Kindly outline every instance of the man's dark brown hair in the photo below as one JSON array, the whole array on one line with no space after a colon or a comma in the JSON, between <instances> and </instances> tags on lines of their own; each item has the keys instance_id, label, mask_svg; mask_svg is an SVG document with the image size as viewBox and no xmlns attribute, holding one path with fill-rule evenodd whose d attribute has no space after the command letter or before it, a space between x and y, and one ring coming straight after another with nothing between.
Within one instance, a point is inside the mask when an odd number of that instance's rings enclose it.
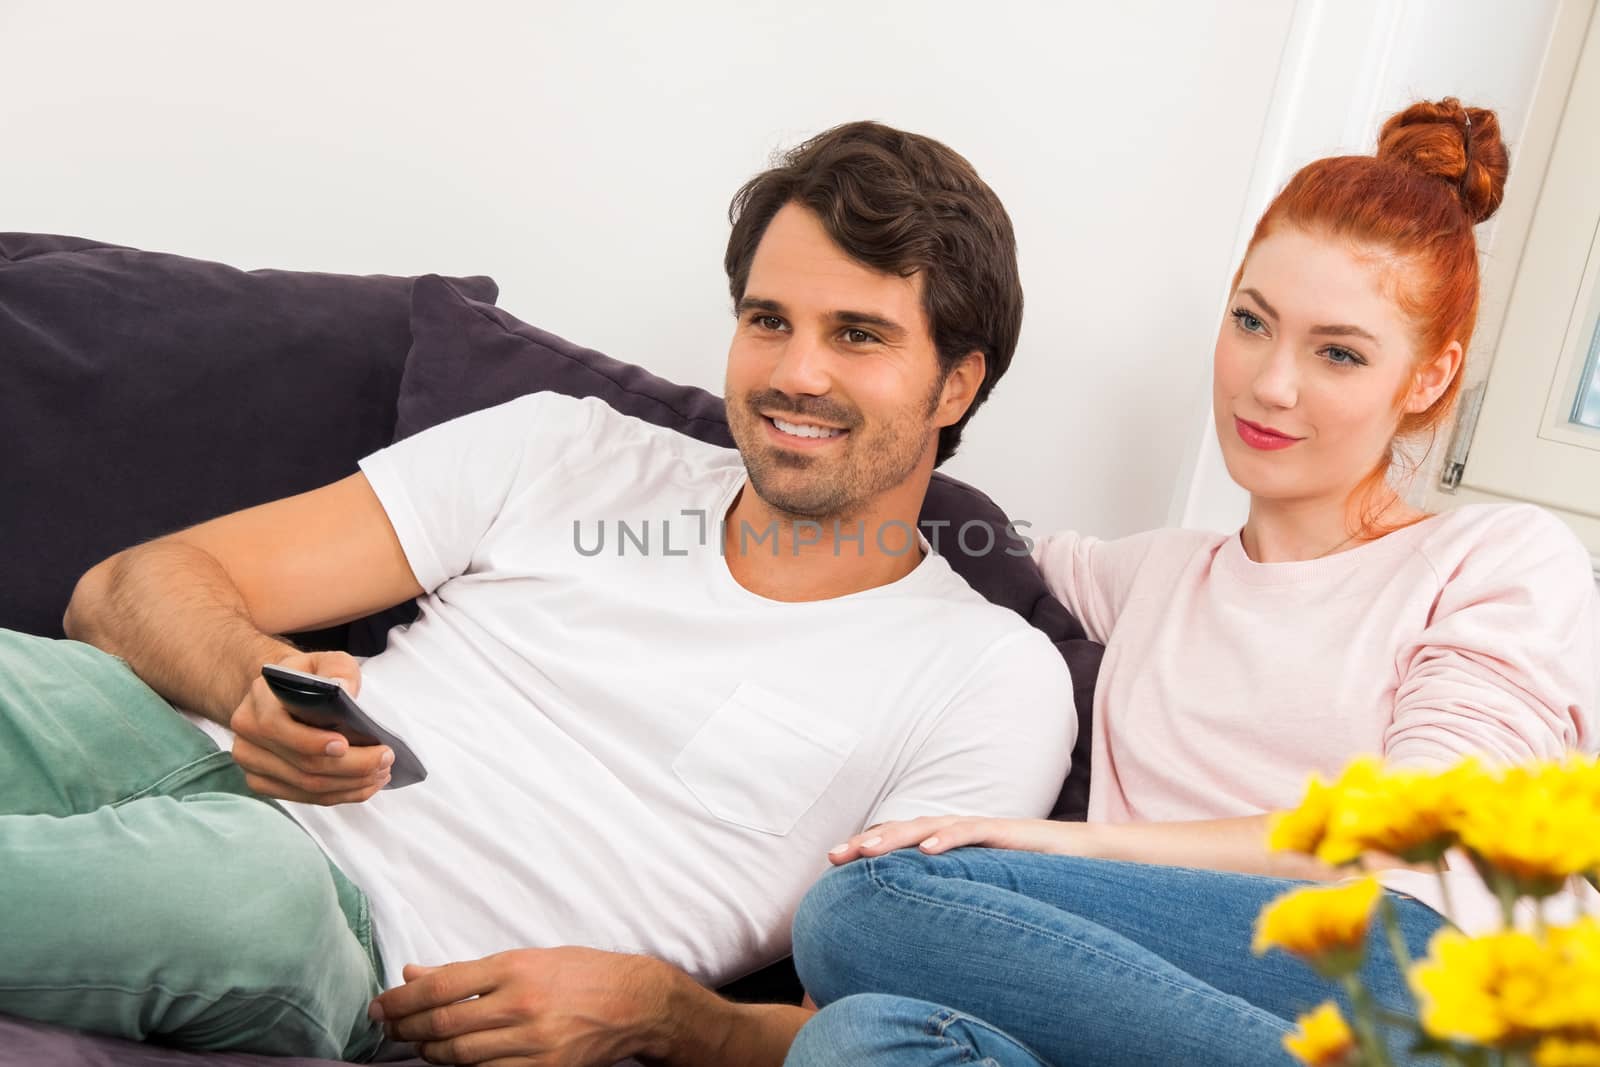
<instances>
[{"instance_id":1,"label":"man's dark brown hair","mask_svg":"<svg viewBox=\"0 0 1600 1067\"><path fill-rule=\"evenodd\" d=\"M923 275L923 302L944 377L969 351L980 350L986 359L986 375L963 419L940 432L936 463L942 463L956 452L963 428L1010 364L1020 331L1023 303L1012 224L998 198L964 158L937 141L872 122L853 122L825 131L785 153L776 165L745 183L730 205L731 232L724 260L734 305L743 299L754 253L769 223L784 205L795 202L815 212L834 241L852 258L873 269L902 276Z\"/></svg>"}]
</instances>

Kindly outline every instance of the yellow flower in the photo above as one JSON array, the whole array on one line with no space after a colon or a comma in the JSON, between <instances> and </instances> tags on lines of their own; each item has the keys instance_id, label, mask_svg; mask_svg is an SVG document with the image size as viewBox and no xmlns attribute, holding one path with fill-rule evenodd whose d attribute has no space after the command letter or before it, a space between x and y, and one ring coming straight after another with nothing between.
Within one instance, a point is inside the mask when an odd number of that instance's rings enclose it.
<instances>
[{"instance_id":1,"label":"yellow flower","mask_svg":"<svg viewBox=\"0 0 1600 1067\"><path fill-rule=\"evenodd\" d=\"M1419 998L1419 1017L1425 1030L1435 1037L1503 1047L1550 1035L1600 1040L1600 920L1585 919L1569 927L1552 928L1543 939L1529 933L1512 931L1472 938L1452 929L1442 930L1431 940L1429 958L1412 969L1409 979Z\"/></svg>"},{"instance_id":2,"label":"yellow flower","mask_svg":"<svg viewBox=\"0 0 1600 1067\"><path fill-rule=\"evenodd\" d=\"M1394 854L1409 862L1433 861L1455 843L1455 828L1461 817L1463 801L1487 774L1476 761L1468 760L1445 771L1387 770L1375 757L1363 757L1352 762L1330 786L1313 775L1298 809L1273 817L1268 843L1271 850L1303 852L1335 867L1351 863L1367 852L1376 851Z\"/></svg>"},{"instance_id":3,"label":"yellow flower","mask_svg":"<svg viewBox=\"0 0 1600 1067\"><path fill-rule=\"evenodd\" d=\"M1335 1067L1346 1062L1355 1046L1353 1034L1334 1003L1330 1001L1322 1004L1312 1012L1298 1016L1298 1031L1283 1036L1284 1047L1301 1062L1312 1067Z\"/></svg>"},{"instance_id":4,"label":"yellow flower","mask_svg":"<svg viewBox=\"0 0 1600 1067\"><path fill-rule=\"evenodd\" d=\"M1590 1040L1572 1040L1557 1037L1545 1039L1536 1047L1533 1056L1535 1067L1600 1067L1600 1041Z\"/></svg>"},{"instance_id":5,"label":"yellow flower","mask_svg":"<svg viewBox=\"0 0 1600 1067\"><path fill-rule=\"evenodd\" d=\"M1293 811L1276 814L1271 818L1268 845L1270 850L1296 852L1310 855L1316 853L1326 833L1328 820L1332 812L1336 792L1314 774L1308 782L1307 791L1298 808Z\"/></svg>"},{"instance_id":6,"label":"yellow flower","mask_svg":"<svg viewBox=\"0 0 1600 1067\"><path fill-rule=\"evenodd\" d=\"M1513 767L1476 785L1465 798L1459 829L1461 841L1492 880L1494 871L1508 878L1516 892L1541 897L1561 890L1570 876L1594 872L1600 865L1600 773L1591 757L1573 757L1568 760Z\"/></svg>"},{"instance_id":7,"label":"yellow flower","mask_svg":"<svg viewBox=\"0 0 1600 1067\"><path fill-rule=\"evenodd\" d=\"M1546 955L1542 945L1529 934L1514 932L1470 938L1452 929L1443 929L1432 938L1428 960L1413 967L1410 978L1419 999L1419 1019L1426 1031L1436 1037L1494 1046L1523 1039L1541 1029L1532 1017L1545 990Z\"/></svg>"},{"instance_id":8,"label":"yellow flower","mask_svg":"<svg viewBox=\"0 0 1600 1067\"><path fill-rule=\"evenodd\" d=\"M1408 862L1434 861L1454 844L1467 799L1476 795L1488 774L1475 760L1468 760L1441 772L1409 769L1384 770L1375 760L1360 760L1350 766L1335 785L1336 796L1324 836L1316 852L1318 859L1335 866L1350 862L1371 851L1392 854Z\"/></svg>"},{"instance_id":9,"label":"yellow flower","mask_svg":"<svg viewBox=\"0 0 1600 1067\"><path fill-rule=\"evenodd\" d=\"M1562 766L1568 779L1567 790L1581 811L1586 803L1589 820L1600 820L1600 756L1569 754ZM1591 842L1592 846L1588 864L1578 872L1593 882L1600 888L1600 838Z\"/></svg>"},{"instance_id":10,"label":"yellow flower","mask_svg":"<svg viewBox=\"0 0 1600 1067\"><path fill-rule=\"evenodd\" d=\"M1272 948L1279 948L1304 958L1326 974L1334 975L1348 973L1359 967L1372 912L1382 890L1375 878L1368 877L1334 887L1299 888L1283 895L1265 907L1257 919L1253 947L1258 955Z\"/></svg>"}]
</instances>

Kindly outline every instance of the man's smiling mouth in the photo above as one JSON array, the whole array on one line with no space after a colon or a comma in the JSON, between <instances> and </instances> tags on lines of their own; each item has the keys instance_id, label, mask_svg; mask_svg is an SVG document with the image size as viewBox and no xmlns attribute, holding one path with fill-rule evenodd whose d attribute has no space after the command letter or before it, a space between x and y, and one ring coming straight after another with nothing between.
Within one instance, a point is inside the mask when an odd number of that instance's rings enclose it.
<instances>
[{"instance_id":1,"label":"man's smiling mouth","mask_svg":"<svg viewBox=\"0 0 1600 1067\"><path fill-rule=\"evenodd\" d=\"M829 439L842 436L848 432L843 429L812 424L792 422L778 417L768 416L768 421L780 431L790 436L812 439Z\"/></svg>"}]
</instances>

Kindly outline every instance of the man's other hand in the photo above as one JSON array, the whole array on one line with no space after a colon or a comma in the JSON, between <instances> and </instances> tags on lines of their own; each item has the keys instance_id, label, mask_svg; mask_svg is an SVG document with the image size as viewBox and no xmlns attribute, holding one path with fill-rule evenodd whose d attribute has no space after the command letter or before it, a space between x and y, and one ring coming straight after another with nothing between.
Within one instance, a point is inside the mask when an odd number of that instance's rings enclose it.
<instances>
[{"instance_id":1,"label":"man's other hand","mask_svg":"<svg viewBox=\"0 0 1600 1067\"><path fill-rule=\"evenodd\" d=\"M235 762L244 770L247 785L258 794L288 801L326 805L367 801L389 781L393 754L387 746L353 746L340 734L296 722L262 677L258 676L228 722L236 736L232 751ZM353 698L360 689L359 663L345 652L314 652L297 654L273 661L282 666L339 680Z\"/></svg>"},{"instance_id":2,"label":"man's other hand","mask_svg":"<svg viewBox=\"0 0 1600 1067\"><path fill-rule=\"evenodd\" d=\"M634 1055L649 1054L668 1018L669 979L667 966L651 958L576 947L510 950L473 961L430 967L408 965L404 969L405 982L374 999L369 1015L384 1022L390 1038L415 1042L423 1059L439 1064L492 1064L496 1067L606 1067Z\"/></svg>"}]
</instances>

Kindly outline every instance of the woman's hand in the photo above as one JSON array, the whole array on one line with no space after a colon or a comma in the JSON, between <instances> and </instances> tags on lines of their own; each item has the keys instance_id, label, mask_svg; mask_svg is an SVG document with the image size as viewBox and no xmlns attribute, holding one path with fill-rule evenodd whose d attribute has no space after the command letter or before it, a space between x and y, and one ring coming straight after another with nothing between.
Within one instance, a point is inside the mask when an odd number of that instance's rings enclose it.
<instances>
[{"instance_id":1,"label":"woman's hand","mask_svg":"<svg viewBox=\"0 0 1600 1067\"><path fill-rule=\"evenodd\" d=\"M938 854L954 848L972 846L1062 854L1082 854L1084 824L1031 819L1007 819L961 816L931 816L911 820L883 823L862 832L829 852L829 862L840 865L861 857L877 856L898 849L916 846L925 854Z\"/></svg>"},{"instance_id":2,"label":"woman's hand","mask_svg":"<svg viewBox=\"0 0 1600 1067\"><path fill-rule=\"evenodd\" d=\"M1112 824L961 816L934 816L875 825L828 852L834 866L912 846L931 856L965 846L1030 851L1095 859L1227 871L1298 880L1331 881L1349 876L1349 869L1327 867L1312 858L1295 853L1267 851L1268 814L1209 820ZM1366 866L1368 870L1407 866L1395 857L1371 856Z\"/></svg>"}]
</instances>

